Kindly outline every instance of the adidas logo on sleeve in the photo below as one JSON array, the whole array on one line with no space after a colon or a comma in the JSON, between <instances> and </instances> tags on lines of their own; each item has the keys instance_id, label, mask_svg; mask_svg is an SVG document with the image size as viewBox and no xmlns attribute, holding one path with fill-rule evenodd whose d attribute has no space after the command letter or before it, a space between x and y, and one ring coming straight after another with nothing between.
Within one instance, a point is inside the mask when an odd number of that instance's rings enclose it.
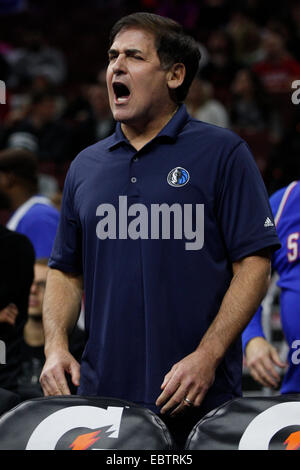
<instances>
[{"instance_id":1,"label":"adidas logo on sleeve","mask_svg":"<svg viewBox=\"0 0 300 470\"><path fill-rule=\"evenodd\" d=\"M267 217L264 223L264 227L273 227L274 225L274 224L269 217Z\"/></svg>"}]
</instances>

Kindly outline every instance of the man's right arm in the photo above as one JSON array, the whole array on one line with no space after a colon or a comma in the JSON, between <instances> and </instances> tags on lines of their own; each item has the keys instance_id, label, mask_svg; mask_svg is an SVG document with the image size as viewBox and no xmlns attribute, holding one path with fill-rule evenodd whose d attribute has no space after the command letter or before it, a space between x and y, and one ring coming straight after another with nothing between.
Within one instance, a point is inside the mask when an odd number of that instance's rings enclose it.
<instances>
[{"instance_id":1,"label":"man's right arm","mask_svg":"<svg viewBox=\"0 0 300 470\"><path fill-rule=\"evenodd\" d=\"M83 283L82 276L63 272L55 269L49 269L47 279L46 288L43 305L43 322L45 337L45 351L46 361L40 377L40 382L45 396L54 395L70 395L65 373L71 374L72 381L75 386L79 386L80 370L80 365L70 353L68 343L68 337L77 322L81 305L83 290Z\"/></svg>"}]
</instances>

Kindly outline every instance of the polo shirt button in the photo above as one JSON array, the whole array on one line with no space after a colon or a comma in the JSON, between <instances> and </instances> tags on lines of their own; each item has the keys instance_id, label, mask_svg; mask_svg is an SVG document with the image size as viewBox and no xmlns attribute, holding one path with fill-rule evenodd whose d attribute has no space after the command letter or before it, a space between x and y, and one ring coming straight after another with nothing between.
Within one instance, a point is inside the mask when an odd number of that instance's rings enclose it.
<instances>
[{"instance_id":1,"label":"polo shirt button","mask_svg":"<svg viewBox=\"0 0 300 470\"><path fill-rule=\"evenodd\" d=\"M132 177L131 180L132 183L136 183L137 179L136 177Z\"/></svg>"},{"instance_id":2,"label":"polo shirt button","mask_svg":"<svg viewBox=\"0 0 300 470\"><path fill-rule=\"evenodd\" d=\"M134 157L133 160L133 162L137 162L139 160L138 157Z\"/></svg>"}]
</instances>

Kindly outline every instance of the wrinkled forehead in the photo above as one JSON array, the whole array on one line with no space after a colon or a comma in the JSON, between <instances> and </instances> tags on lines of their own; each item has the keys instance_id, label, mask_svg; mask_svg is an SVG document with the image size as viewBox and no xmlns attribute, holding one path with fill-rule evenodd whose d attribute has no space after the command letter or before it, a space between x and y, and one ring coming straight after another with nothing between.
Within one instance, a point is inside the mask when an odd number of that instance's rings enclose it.
<instances>
[{"instance_id":1,"label":"wrinkled forehead","mask_svg":"<svg viewBox=\"0 0 300 470\"><path fill-rule=\"evenodd\" d=\"M148 53L157 54L156 49L156 39L154 33L146 29L135 27L124 27L116 34L110 47L110 49L121 51L121 50L132 49L137 49Z\"/></svg>"}]
</instances>

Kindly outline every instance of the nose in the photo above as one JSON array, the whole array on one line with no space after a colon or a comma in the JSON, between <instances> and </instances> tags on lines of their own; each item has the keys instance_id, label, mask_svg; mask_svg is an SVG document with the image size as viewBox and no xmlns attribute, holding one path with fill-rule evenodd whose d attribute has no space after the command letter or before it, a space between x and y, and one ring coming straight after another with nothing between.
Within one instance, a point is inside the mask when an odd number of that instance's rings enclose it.
<instances>
[{"instance_id":1,"label":"nose","mask_svg":"<svg viewBox=\"0 0 300 470\"><path fill-rule=\"evenodd\" d=\"M125 73L126 71L125 57L124 54L119 54L117 58L114 61L112 65L112 72L115 74Z\"/></svg>"}]
</instances>

